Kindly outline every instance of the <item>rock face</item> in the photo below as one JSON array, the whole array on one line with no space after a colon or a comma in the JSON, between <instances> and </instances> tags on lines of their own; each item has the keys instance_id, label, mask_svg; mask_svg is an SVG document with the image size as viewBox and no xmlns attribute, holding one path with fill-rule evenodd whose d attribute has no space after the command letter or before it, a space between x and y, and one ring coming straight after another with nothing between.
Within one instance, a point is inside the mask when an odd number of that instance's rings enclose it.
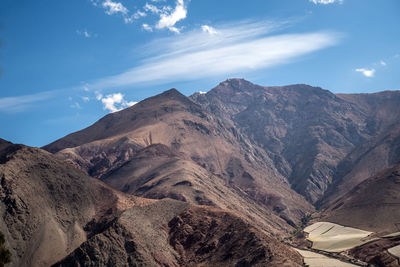
<instances>
[{"instance_id":1,"label":"rock face","mask_svg":"<svg viewBox=\"0 0 400 267\"><path fill-rule=\"evenodd\" d=\"M0 195L0 230L5 234L6 244L12 254L12 262L9 266L48 266L64 257L86 240L85 226L92 221L102 220L107 221L110 216L127 207L135 205L138 200L131 196L126 196L112 189L100 182L88 176L79 170L54 158L51 154L40 149L27 147L22 145L15 145L0 139L0 178L1 182Z\"/></svg>"},{"instance_id":2,"label":"rock face","mask_svg":"<svg viewBox=\"0 0 400 267\"><path fill-rule=\"evenodd\" d=\"M187 203L164 199L145 206L133 208L125 211L102 232L92 237L63 260L53 266L192 266L302 266L302 259L300 255L241 219L235 215L222 210L205 207L192 207Z\"/></svg>"},{"instance_id":3,"label":"rock face","mask_svg":"<svg viewBox=\"0 0 400 267\"><path fill-rule=\"evenodd\" d=\"M305 196L311 202L315 202L321 198L331 182L337 165L354 147L368 137L369 133L364 122L364 114L353 105L336 96L329 91L305 85L296 85L280 87L264 87L255 85L241 79L233 79L222 83L206 94L191 96L195 101L200 103L212 112L216 112L225 118L231 121L256 144L265 150L273 158L278 169L289 181L295 190Z\"/></svg>"},{"instance_id":4,"label":"rock face","mask_svg":"<svg viewBox=\"0 0 400 267\"><path fill-rule=\"evenodd\" d=\"M352 95L341 95L339 96L358 105L367 116L367 122L375 134L365 142L354 148L341 162L337 168L332 185L318 204L322 207L327 207L340 198L354 187L368 178L377 174L381 171L392 166L400 161L400 115L400 94L397 92L381 92L383 93Z\"/></svg>"},{"instance_id":5,"label":"rock face","mask_svg":"<svg viewBox=\"0 0 400 267\"><path fill-rule=\"evenodd\" d=\"M364 154L375 147L384 143L379 152L382 156L375 162L376 168L372 168L364 178L365 179L400 159L398 146L399 130L392 130L399 124L400 104L400 92L385 92L373 94L341 94L335 95L328 91L320 88L301 84L279 87L266 87L255 85L243 79L229 79L210 91L206 94L195 94L190 97L206 109L234 125L239 132L249 138L251 144L262 148L274 162L276 168L290 183L295 190L303 195L312 203L317 203L322 199L332 183L336 186L346 180L355 180L351 187L343 185L343 192L350 189L362 180L353 176L360 176L360 171L356 174L351 172L355 164L360 162L359 169L368 169L369 160L363 160ZM393 133L387 137L388 132ZM332 192L338 191L332 188ZM392 147L393 142L397 144Z\"/></svg>"},{"instance_id":6,"label":"rock face","mask_svg":"<svg viewBox=\"0 0 400 267\"><path fill-rule=\"evenodd\" d=\"M259 222L271 232L277 234L290 231L305 214L313 210L311 205L301 196L291 189L286 178L281 175L274 166L274 162L264 150L252 144L246 136L238 132L231 123L216 116L173 89L145 100L127 109L108 115L86 129L69 135L45 147L47 151L54 152L60 158L65 159L103 181L122 191L141 196L156 198L169 197L195 204L205 204L235 210L242 214L250 215L246 210L258 217L255 221Z\"/></svg>"}]
</instances>

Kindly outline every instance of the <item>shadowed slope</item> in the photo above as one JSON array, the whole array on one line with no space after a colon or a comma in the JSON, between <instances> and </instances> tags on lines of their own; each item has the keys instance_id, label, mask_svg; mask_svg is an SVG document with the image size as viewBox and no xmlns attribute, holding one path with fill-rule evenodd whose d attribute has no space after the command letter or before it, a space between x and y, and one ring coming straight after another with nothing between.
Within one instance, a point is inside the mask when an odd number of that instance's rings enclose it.
<instances>
[{"instance_id":1,"label":"shadowed slope","mask_svg":"<svg viewBox=\"0 0 400 267\"><path fill-rule=\"evenodd\" d=\"M335 202L327 209L323 213L323 219L333 222L376 232L390 233L400 231L400 168L400 164L397 164L393 167L389 168L366 180L357 186Z\"/></svg>"}]
</instances>

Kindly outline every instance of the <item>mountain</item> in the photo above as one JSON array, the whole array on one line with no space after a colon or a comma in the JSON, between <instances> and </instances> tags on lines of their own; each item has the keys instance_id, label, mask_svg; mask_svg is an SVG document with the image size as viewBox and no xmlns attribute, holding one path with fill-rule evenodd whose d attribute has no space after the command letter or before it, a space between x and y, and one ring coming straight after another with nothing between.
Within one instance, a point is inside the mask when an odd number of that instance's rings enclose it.
<instances>
[{"instance_id":1,"label":"mountain","mask_svg":"<svg viewBox=\"0 0 400 267\"><path fill-rule=\"evenodd\" d=\"M292 187L309 201L319 206L328 195L332 198L339 197L336 193L341 186L340 192L345 193L364 179L400 160L398 141L399 137L400 91L388 91L371 94L335 94L323 89L302 84L285 86L266 87L253 84L243 79L228 79L205 94L193 94L191 99L209 111L235 126L236 130L249 138L250 143L263 149L274 162L276 169L288 180ZM380 156L373 155L372 150L379 151Z\"/></svg>"},{"instance_id":2,"label":"mountain","mask_svg":"<svg viewBox=\"0 0 400 267\"><path fill-rule=\"evenodd\" d=\"M81 131L71 134L44 147L48 151L55 153L61 159L65 159L95 177L122 191L145 197L158 198L169 197L195 204L205 204L222 208L229 208L252 219L276 235L291 231L306 213L312 212L313 208L304 198L291 189L287 179L278 172L274 166L274 162L264 150L252 144L246 136L237 131L233 125L216 116L180 93L175 88L158 95L147 99L129 108L106 116L91 126Z\"/></svg>"},{"instance_id":3,"label":"mountain","mask_svg":"<svg viewBox=\"0 0 400 267\"><path fill-rule=\"evenodd\" d=\"M314 212L314 220L328 221L376 232L380 235L398 230L398 183L400 155L400 91L388 91L371 94L335 94L321 88L302 84L266 87L253 84L243 79L228 79L206 93L198 93L187 97L172 89L144 100L129 108L107 115L89 127L66 136L44 147L64 164L69 164L121 192L135 197L152 199L142 205L136 205L120 211L102 223L95 223L87 239L64 259L58 262L58 266L92 265L98 262L111 265L128 265L132 263L146 265L192 266L199 265L212 266L221 263L232 265L274 265L282 255L277 252L281 245L275 238L282 239L305 224ZM386 246L396 243L379 240L350 252L357 258L371 262L375 245L380 247L378 261L393 262L393 257L387 257ZM298 257L283 245L286 256L280 264L298 264ZM229 243L215 229L232 234ZM256 242L250 242L250 236L256 238Z\"/></svg>"},{"instance_id":4,"label":"mountain","mask_svg":"<svg viewBox=\"0 0 400 267\"><path fill-rule=\"evenodd\" d=\"M12 262L10 266L103 266L198 266L234 265L243 266L302 266L302 258L298 253L278 241L269 234L250 223L245 219L231 212L209 207L191 205L185 202L168 199L154 200L139 198L116 191L97 179L92 178L80 170L63 161L58 160L51 154L41 149L12 144L0 138L0 177L1 181L0 198L1 215L0 220L0 231L5 234L6 246L12 252Z\"/></svg>"},{"instance_id":5,"label":"mountain","mask_svg":"<svg viewBox=\"0 0 400 267\"><path fill-rule=\"evenodd\" d=\"M322 220L325 220L366 230L387 234L400 231L400 193L400 162L392 166L365 180L356 186L350 191L333 203L328 208L323 211Z\"/></svg>"},{"instance_id":6,"label":"mountain","mask_svg":"<svg viewBox=\"0 0 400 267\"><path fill-rule=\"evenodd\" d=\"M262 87L241 79L230 79L220 84L206 94L191 96L194 100L209 110L231 121L239 130L247 135L253 143L260 147L273 158L278 170L288 179L294 189L313 203L321 198L331 182L337 165L354 147L369 136L368 127L363 123L365 119L363 113L352 104L323 89L306 85L295 85L279 87Z\"/></svg>"},{"instance_id":7,"label":"mountain","mask_svg":"<svg viewBox=\"0 0 400 267\"><path fill-rule=\"evenodd\" d=\"M363 111L368 117L368 122L374 130L376 134L352 150L341 162L338 166L332 185L320 201L319 206L323 207L327 207L340 198L354 187L368 178L393 165L400 161L400 115L400 94L397 92L388 92L369 94L347 95L341 95L342 98L349 100L361 107Z\"/></svg>"},{"instance_id":8,"label":"mountain","mask_svg":"<svg viewBox=\"0 0 400 267\"><path fill-rule=\"evenodd\" d=\"M12 254L12 262L10 266L48 266L63 258L86 240L87 225L99 221L108 221L113 215L126 208L145 201L140 199L120 193L97 180L90 177L73 167L58 160L51 154L43 150L10 143L0 138L0 177L1 181L0 196L1 217L0 222L0 231L5 235L6 243Z\"/></svg>"}]
</instances>

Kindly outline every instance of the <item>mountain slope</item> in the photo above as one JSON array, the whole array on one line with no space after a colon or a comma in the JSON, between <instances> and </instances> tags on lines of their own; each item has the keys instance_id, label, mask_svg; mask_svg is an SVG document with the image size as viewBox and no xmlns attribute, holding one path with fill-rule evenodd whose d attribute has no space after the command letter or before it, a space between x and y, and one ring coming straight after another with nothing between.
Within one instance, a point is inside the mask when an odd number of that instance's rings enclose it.
<instances>
[{"instance_id":1,"label":"mountain slope","mask_svg":"<svg viewBox=\"0 0 400 267\"><path fill-rule=\"evenodd\" d=\"M331 182L337 165L353 148L368 137L370 133L365 121L365 115L357 106L338 97L326 90L306 85L294 85L279 87L264 87L256 85L242 79L229 79L210 91L206 94L196 94L191 97L208 110L232 122L240 131L250 138L252 143L261 147L273 158L278 170L288 179L294 189L305 196L310 201L314 203L321 198Z\"/></svg>"},{"instance_id":2,"label":"mountain slope","mask_svg":"<svg viewBox=\"0 0 400 267\"><path fill-rule=\"evenodd\" d=\"M56 159L49 153L40 149L27 147L22 145L15 145L0 139L0 177L1 181L0 196L1 217L0 222L0 229L4 234L7 241L7 246L12 252L12 262L10 266L47 266L61 259L86 240L86 227L89 222L94 222L99 220L106 221L121 210L135 205L142 200L133 197L123 195L80 171Z\"/></svg>"},{"instance_id":3,"label":"mountain slope","mask_svg":"<svg viewBox=\"0 0 400 267\"><path fill-rule=\"evenodd\" d=\"M370 94L344 95L338 95L341 97L358 105L368 117L367 122L376 133L369 139L353 149L342 161L337 168L332 185L318 204L323 207L327 207L337 200L361 182L400 161L400 93L391 91L378 93Z\"/></svg>"},{"instance_id":4,"label":"mountain slope","mask_svg":"<svg viewBox=\"0 0 400 267\"><path fill-rule=\"evenodd\" d=\"M223 210L191 205L184 202L166 199L158 201L139 198L123 194L110 188L101 182L88 176L81 171L62 161L55 159L53 155L41 149L12 144L0 139L0 177L1 181L0 202L1 213L0 230L5 234L6 246L12 251L12 262L10 266L49 266L53 264L64 266L76 266L80 264L87 266L156 266L161 264L165 266L191 266L200 264L211 266L229 264L245 264L249 262L261 266L301 266L301 256L240 216Z\"/></svg>"},{"instance_id":5,"label":"mountain slope","mask_svg":"<svg viewBox=\"0 0 400 267\"><path fill-rule=\"evenodd\" d=\"M400 162L394 166L380 172L374 176L367 179L355 187L341 198L332 203L330 207L323 211L323 220L325 220L366 230L377 232L387 233L387 234L400 231L400 177Z\"/></svg>"},{"instance_id":6,"label":"mountain slope","mask_svg":"<svg viewBox=\"0 0 400 267\"><path fill-rule=\"evenodd\" d=\"M204 207L190 207L187 203L164 199L146 206L133 208L125 211L102 232L94 236L84 243L71 254L54 266L91 266L96 265L111 266L233 266L302 266L302 260L300 255L234 215L221 210Z\"/></svg>"},{"instance_id":7,"label":"mountain slope","mask_svg":"<svg viewBox=\"0 0 400 267\"><path fill-rule=\"evenodd\" d=\"M248 209L236 204L238 199L247 206L255 204L257 208L267 212L269 224L274 221L271 232L287 231L298 222L305 213L313 211L311 205L291 189L287 181L275 168L273 162L265 151L251 144L247 137L237 132L233 126L210 113L175 90L171 89L159 95L145 100L127 109L106 116L93 125L81 131L69 135L45 147L47 151L56 152L57 156L68 161L86 171L91 175L99 178L121 190L143 196L158 198L167 196L188 201L195 204L208 204L195 199L217 199L216 191L226 192L235 197L223 197L221 202L214 201L213 204L222 208L229 207L239 212ZM167 170L182 174L175 178L174 183L157 184L157 186L143 187L144 191L138 190L147 183L159 181ZM186 186L185 200L180 194L172 194L178 189L172 185L186 181L197 184L192 187ZM145 148L157 144L159 151L150 152L150 147L145 153ZM216 181L213 191L206 189ZM197 173L201 173L201 179L195 177ZM162 153L158 156L153 154Z\"/></svg>"}]
</instances>

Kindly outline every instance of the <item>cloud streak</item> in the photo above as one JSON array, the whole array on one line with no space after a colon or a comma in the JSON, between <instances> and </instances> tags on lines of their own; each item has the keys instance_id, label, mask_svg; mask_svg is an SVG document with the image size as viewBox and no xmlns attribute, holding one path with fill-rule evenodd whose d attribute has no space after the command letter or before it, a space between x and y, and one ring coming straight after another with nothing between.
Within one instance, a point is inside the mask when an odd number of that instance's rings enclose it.
<instances>
[{"instance_id":1,"label":"cloud streak","mask_svg":"<svg viewBox=\"0 0 400 267\"><path fill-rule=\"evenodd\" d=\"M322 4L326 5L329 4L338 3L342 4L343 2L343 0L309 0L309 1L314 3L315 4Z\"/></svg>"},{"instance_id":2,"label":"cloud streak","mask_svg":"<svg viewBox=\"0 0 400 267\"><path fill-rule=\"evenodd\" d=\"M166 82L193 80L221 75L230 76L237 74L247 73L289 62L303 55L337 44L341 38L340 34L329 32L317 32L297 34L284 34L271 36L270 33L283 27L284 23L263 22L259 23L243 22L235 25L224 25L215 29L219 34L210 34L206 31L199 29L176 36L157 40L144 48L151 55L137 66L118 75L107 77L99 80L90 86L98 89L119 86L126 86L145 83L158 84Z\"/></svg>"},{"instance_id":3,"label":"cloud streak","mask_svg":"<svg viewBox=\"0 0 400 267\"><path fill-rule=\"evenodd\" d=\"M25 95L13 97L8 97L0 98L0 112L12 113L16 112L20 112L25 110L32 106L33 103L40 102L50 99L58 93L57 91L45 91L47 92L42 92L35 94Z\"/></svg>"}]
</instances>

